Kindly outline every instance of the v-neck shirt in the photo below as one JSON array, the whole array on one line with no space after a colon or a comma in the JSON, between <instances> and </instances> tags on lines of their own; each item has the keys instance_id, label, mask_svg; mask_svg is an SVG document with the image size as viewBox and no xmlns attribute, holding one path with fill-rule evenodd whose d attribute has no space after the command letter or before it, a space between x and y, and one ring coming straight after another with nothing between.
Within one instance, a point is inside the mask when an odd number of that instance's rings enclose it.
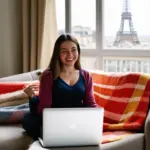
<instances>
[{"instance_id":1,"label":"v-neck shirt","mask_svg":"<svg viewBox=\"0 0 150 150\"><path fill-rule=\"evenodd\" d=\"M52 108L62 108L79 107L84 107L83 100L85 92L85 81L81 73L82 72L78 72L81 74L79 74L79 78L75 84L71 86L66 83L63 79L59 77L55 80L54 79L53 86L53 91L52 104Z\"/></svg>"}]
</instances>

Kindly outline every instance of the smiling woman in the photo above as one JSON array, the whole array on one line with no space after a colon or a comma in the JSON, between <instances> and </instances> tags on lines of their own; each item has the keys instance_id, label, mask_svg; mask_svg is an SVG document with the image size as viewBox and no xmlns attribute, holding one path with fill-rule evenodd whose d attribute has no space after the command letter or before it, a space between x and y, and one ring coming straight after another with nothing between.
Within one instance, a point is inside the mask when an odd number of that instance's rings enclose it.
<instances>
[{"instance_id":1,"label":"smiling woman","mask_svg":"<svg viewBox=\"0 0 150 150\"><path fill-rule=\"evenodd\" d=\"M51 61L48 68L52 71L53 80L54 79L55 79L60 75L60 71L61 73L63 69L65 71L67 70L68 72L68 69L78 70L81 69L80 60L80 46L76 38L69 34L61 34L57 40L56 40L53 53L51 60Z\"/></svg>"},{"instance_id":2,"label":"smiling woman","mask_svg":"<svg viewBox=\"0 0 150 150\"><path fill-rule=\"evenodd\" d=\"M60 59L63 64L67 66L73 66L78 59L78 54L79 56L78 52L77 47L75 43L70 41L64 41L66 42L62 43L60 51Z\"/></svg>"},{"instance_id":3,"label":"smiling woman","mask_svg":"<svg viewBox=\"0 0 150 150\"><path fill-rule=\"evenodd\" d=\"M32 98L30 97L30 109L31 113L26 116L25 117L23 125L24 129L26 130L28 134L34 138L41 136L42 116L42 115L44 108L64 108L87 107L97 107L97 105L94 98L93 91L93 84L91 75L86 71L81 68L80 61L80 46L76 38L69 34L63 34L58 37L58 38L55 43L52 57L50 63L48 67L43 73L40 80L40 88L39 97L33 96L34 92L34 91L28 93L32 93ZM34 110L34 114L33 114L31 110ZM24 91L29 91L25 89ZM31 90L30 87L29 90ZM31 103L32 100L33 103Z\"/></svg>"}]
</instances>

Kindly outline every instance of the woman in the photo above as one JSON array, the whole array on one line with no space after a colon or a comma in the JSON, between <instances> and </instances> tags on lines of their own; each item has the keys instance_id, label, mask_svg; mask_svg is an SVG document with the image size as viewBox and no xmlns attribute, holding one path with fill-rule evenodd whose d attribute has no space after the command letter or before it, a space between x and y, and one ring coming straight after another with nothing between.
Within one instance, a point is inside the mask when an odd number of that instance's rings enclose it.
<instances>
[{"instance_id":1,"label":"woman","mask_svg":"<svg viewBox=\"0 0 150 150\"><path fill-rule=\"evenodd\" d=\"M23 126L29 135L36 139L39 136L41 136L42 114L43 108L61 108L66 107L64 108L77 107L97 107L94 99L93 92L92 78L89 73L81 68L80 61L80 47L78 41L72 36L68 34L64 34L59 36L55 43L52 57L50 63L48 67L42 74L40 79L40 83L39 98L35 96L34 91L38 87L35 85L31 85L25 88L25 93L29 95L30 99L30 107L31 113L25 116L23 122Z\"/></svg>"}]
</instances>

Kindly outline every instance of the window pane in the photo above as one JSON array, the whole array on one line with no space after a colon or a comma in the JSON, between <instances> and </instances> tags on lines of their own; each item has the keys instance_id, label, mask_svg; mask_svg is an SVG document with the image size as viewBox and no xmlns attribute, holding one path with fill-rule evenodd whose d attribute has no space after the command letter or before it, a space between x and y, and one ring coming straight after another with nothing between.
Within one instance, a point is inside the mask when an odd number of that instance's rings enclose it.
<instances>
[{"instance_id":1,"label":"window pane","mask_svg":"<svg viewBox=\"0 0 150 150\"><path fill-rule=\"evenodd\" d=\"M104 25L103 27L104 31L103 44L104 48L122 48L145 49L150 48L150 20L149 16L150 12L150 0L103 0L104 6L104 14L103 19L104 17Z\"/></svg>"},{"instance_id":2,"label":"window pane","mask_svg":"<svg viewBox=\"0 0 150 150\"><path fill-rule=\"evenodd\" d=\"M65 32L65 0L57 0L55 1L56 5L56 17L57 21L58 35L59 35Z\"/></svg>"},{"instance_id":3,"label":"window pane","mask_svg":"<svg viewBox=\"0 0 150 150\"><path fill-rule=\"evenodd\" d=\"M96 70L96 58L92 57L81 57L81 64L82 68L89 70Z\"/></svg>"},{"instance_id":4,"label":"window pane","mask_svg":"<svg viewBox=\"0 0 150 150\"><path fill-rule=\"evenodd\" d=\"M107 72L139 72L150 73L150 62L149 58L129 58L131 59L127 58L122 58L124 57L120 58L113 57L105 58L104 56L103 63L103 70Z\"/></svg>"},{"instance_id":5,"label":"window pane","mask_svg":"<svg viewBox=\"0 0 150 150\"><path fill-rule=\"evenodd\" d=\"M94 0L73 0L70 2L72 2L71 6L72 10L72 15L71 13L72 21L72 34L74 34L78 40L80 44L81 48L90 49L96 48L95 35L96 13L96 9L95 4L96 6L96 1Z\"/></svg>"}]
</instances>

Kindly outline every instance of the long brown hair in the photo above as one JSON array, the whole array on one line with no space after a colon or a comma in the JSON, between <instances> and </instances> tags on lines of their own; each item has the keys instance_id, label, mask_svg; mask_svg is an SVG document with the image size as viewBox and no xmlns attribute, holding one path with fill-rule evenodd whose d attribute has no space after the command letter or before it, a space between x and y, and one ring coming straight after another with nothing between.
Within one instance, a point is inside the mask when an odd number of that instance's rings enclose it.
<instances>
[{"instance_id":1,"label":"long brown hair","mask_svg":"<svg viewBox=\"0 0 150 150\"><path fill-rule=\"evenodd\" d=\"M61 67L60 56L60 48L62 43L66 41L70 41L75 43L76 44L79 55L77 60L75 64L75 68L79 70L80 68L81 70L80 57L80 47L78 42L76 38L69 34L63 34L59 36L55 43L53 52L51 60L48 67L49 70L52 71L52 75L53 79L55 79L59 76Z\"/></svg>"}]
</instances>

